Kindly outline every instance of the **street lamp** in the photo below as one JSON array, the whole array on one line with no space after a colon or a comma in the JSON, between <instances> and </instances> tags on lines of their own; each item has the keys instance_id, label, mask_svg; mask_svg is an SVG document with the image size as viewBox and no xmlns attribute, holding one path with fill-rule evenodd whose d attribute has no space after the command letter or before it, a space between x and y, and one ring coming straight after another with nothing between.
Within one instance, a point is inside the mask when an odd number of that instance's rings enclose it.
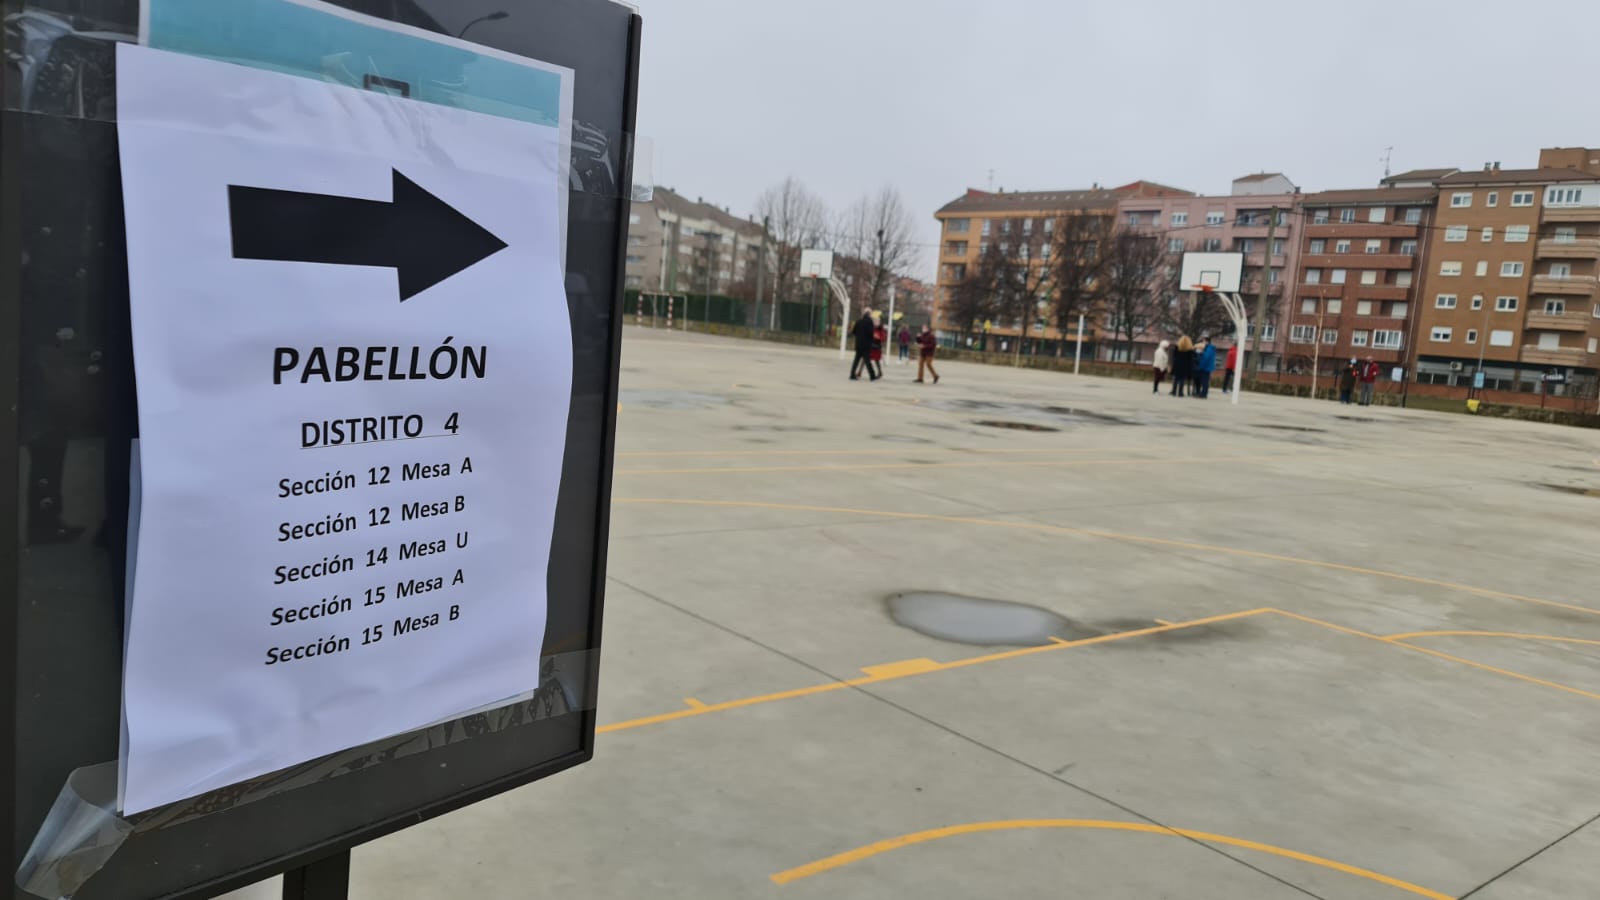
<instances>
[{"instance_id":1,"label":"street lamp","mask_svg":"<svg viewBox=\"0 0 1600 900\"><path fill-rule=\"evenodd\" d=\"M464 38L468 30L480 23L488 21L497 21L505 19L509 17L509 12L503 10L499 10L479 17L470 21L460 29L457 35L458 38Z\"/></svg>"}]
</instances>

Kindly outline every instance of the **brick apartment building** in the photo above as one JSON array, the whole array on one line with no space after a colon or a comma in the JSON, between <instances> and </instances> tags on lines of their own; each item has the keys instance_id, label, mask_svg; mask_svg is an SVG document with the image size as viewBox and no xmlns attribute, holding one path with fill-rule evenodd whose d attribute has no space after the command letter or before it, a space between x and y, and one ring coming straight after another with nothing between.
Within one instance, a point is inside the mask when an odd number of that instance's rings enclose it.
<instances>
[{"instance_id":1,"label":"brick apartment building","mask_svg":"<svg viewBox=\"0 0 1600 900\"><path fill-rule=\"evenodd\" d=\"M1546 375L1559 375L1565 382L1552 388L1555 394L1592 387L1600 359L1600 294L1600 149L1559 148L1543 150L1538 169L1501 169L1496 163L1479 171L1455 173L1440 180L1435 224L1430 242L1418 339L1418 381L1469 386L1481 365L1487 388L1540 391Z\"/></svg>"},{"instance_id":2,"label":"brick apartment building","mask_svg":"<svg viewBox=\"0 0 1600 900\"><path fill-rule=\"evenodd\" d=\"M1117 208L1118 225L1146 231L1156 236L1177 266L1176 257L1187 251L1244 253L1244 265L1241 292L1249 298L1252 318L1264 268L1267 272L1269 313L1261 344L1264 371L1276 370L1282 357L1284 343L1277 324L1281 320L1284 290L1298 263L1300 227L1293 214L1300 199L1298 188L1282 173L1258 173L1235 179L1228 195L1210 196L1188 194L1161 196L1131 195L1120 200ZM1135 343L1135 361L1148 361L1161 335L1148 333ZM1270 226L1273 208L1278 209L1276 226ZM1167 298L1168 302L1183 302L1182 298ZM1266 247L1270 230L1272 247Z\"/></svg>"},{"instance_id":3,"label":"brick apartment building","mask_svg":"<svg viewBox=\"0 0 1600 900\"><path fill-rule=\"evenodd\" d=\"M1331 374L1351 358L1374 358L1387 374L1394 366L1407 367L1415 346L1415 330L1432 223L1438 195L1437 181L1455 170L1433 169L1393 176L1374 189L1322 191L1302 197L1299 266L1286 316L1286 371Z\"/></svg>"},{"instance_id":4,"label":"brick apartment building","mask_svg":"<svg viewBox=\"0 0 1600 900\"><path fill-rule=\"evenodd\" d=\"M625 264L625 288L635 290L701 294L710 293L728 295L746 284L752 288L765 240L762 226L702 200L690 200L666 188L655 187L652 200L632 203Z\"/></svg>"},{"instance_id":5,"label":"brick apartment building","mask_svg":"<svg viewBox=\"0 0 1600 900\"><path fill-rule=\"evenodd\" d=\"M1190 192L1142 180L1121 187L1027 192L991 192L972 189L934 213L942 228L935 293L936 313L935 326L946 339L956 337L959 326L942 314L955 289L964 282L970 269L974 269L991 241L1002 244L1023 241L1047 245L1058 221L1068 216L1099 216L1109 226L1114 220L1119 202L1131 197L1193 196ZM1063 333L1052 320L1033 322L1031 338L1036 341L1057 341L1076 338L1075 325ZM1020 322L995 322L992 331L995 340L1006 342L1018 339L1022 326ZM1050 264L1045 254L1030 264L1041 267ZM1085 340L1093 340L1098 330L1086 327Z\"/></svg>"}]
</instances>

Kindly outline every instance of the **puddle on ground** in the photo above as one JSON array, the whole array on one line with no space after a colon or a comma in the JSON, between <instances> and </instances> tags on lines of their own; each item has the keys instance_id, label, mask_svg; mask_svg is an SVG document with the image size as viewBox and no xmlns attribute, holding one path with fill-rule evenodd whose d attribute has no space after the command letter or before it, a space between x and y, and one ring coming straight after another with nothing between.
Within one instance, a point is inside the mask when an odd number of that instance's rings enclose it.
<instances>
[{"instance_id":1,"label":"puddle on ground","mask_svg":"<svg viewBox=\"0 0 1600 900\"><path fill-rule=\"evenodd\" d=\"M977 420L973 424L985 427L1035 432L1059 432L1058 428L1030 423L1000 420Z\"/></svg>"},{"instance_id":2,"label":"puddle on ground","mask_svg":"<svg viewBox=\"0 0 1600 900\"><path fill-rule=\"evenodd\" d=\"M753 425L737 425L734 430L744 432L774 432L783 433L806 432L818 432L823 430L817 427L805 426L779 425Z\"/></svg>"},{"instance_id":3,"label":"puddle on ground","mask_svg":"<svg viewBox=\"0 0 1600 900\"><path fill-rule=\"evenodd\" d=\"M728 404L729 400L726 396L682 391L658 390L621 390L619 394L619 401L626 406L678 411L711 409Z\"/></svg>"},{"instance_id":4,"label":"puddle on ground","mask_svg":"<svg viewBox=\"0 0 1600 900\"><path fill-rule=\"evenodd\" d=\"M1265 429L1312 433L1327 433L1327 429L1306 426L1302 426L1278 424L1255 424L1251 427Z\"/></svg>"},{"instance_id":5,"label":"puddle on ground","mask_svg":"<svg viewBox=\"0 0 1600 900\"><path fill-rule=\"evenodd\" d=\"M1563 485L1544 483L1536 483L1537 486L1552 490L1583 496L1600 498L1600 489L1581 485Z\"/></svg>"},{"instance_id":6,"label":"puddle on ground","mask_svg":"<svg viewBox=\"0 0 1600 900\"><path fill-rule=\"evenodd\" d=\"M889 597L886 605L890 617L898 624L937 639L981 646L1036 646L1050 643L1052 637L1070 640L1096 636L1105 632L1075 623L1055 613L1032 605L935 592L910 592Z\"/></svg>"},{"instance_id":7,"label":"puddle on ground","mask_svg":"<svg viewBox=\"0 0 1600 900\"><path fill-rule=\"evenodd\" d=\"M888 434L872 435L874 440L899 443L920 444L929 444L933 443L931 440L908 435Z\"/></svg>"},{"instance_id":8,"label":"puddle on ground","mask_svg":"<svg viewBox=\"0 0 1600 900\"><path fill-rule=\"evenodd\" d=\"M1375 419L1370 419L1363 416L1334 416L1335 419L1342 419L1348 422L1375 422L1379 420Z\"/></svg>"},{"instance_id":9,"label":"puddle on ground","mask_svg":"<svg viewBox=\"0 0 1600 900\"><path fill-rule=\"evenodd\" d=\"M1141 423L1108 414L1073 408L1054 406L1044 406L1043 411L1052 415L1063 417L1076 421L1097 424L1136 425Z\"/></svg>"}]
</instances>

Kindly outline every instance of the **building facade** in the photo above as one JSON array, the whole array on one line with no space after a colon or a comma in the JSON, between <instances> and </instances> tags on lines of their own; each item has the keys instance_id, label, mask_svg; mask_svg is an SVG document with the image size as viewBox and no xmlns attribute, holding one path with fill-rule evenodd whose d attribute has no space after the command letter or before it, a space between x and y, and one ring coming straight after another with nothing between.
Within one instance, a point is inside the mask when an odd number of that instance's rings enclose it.
<instances>
[{"instance_id":1,"label":"building facade","mask_svg":"<svg viewBox=\"0 0 1600 900\"><path fill-rule=\"evenodd\" d=\"M1352 358L1372 359L1382 364L1385 377L1396 366L1407 369L1415 351L1419 302L1438 190L1422 178L1400 178L1373 189L1328 191L1304 195L1301 205L1300 257L1285 317L1285 369L1291 372L1333 374ZM1428 170L1430 181L1447 176L1451 170Z\"/></svg>"},{"instance_id":2,"label":"building facade","mask_svg":"<svg viewBox=\"0 0 1600 900\"><path fill-rule=\"evenodd\" d=\"M1597 294L1600 259L1600 161L1600 151L1560 148L1543 152L1539 169L1500 169L1497 163L1477 172L1459 172L1441 180L1420 320L1417 378L1425 382L1470 385L1480 370L1489 389L1542 391L1548 383L1556 393L1592 386L1600 358L1600 298Z\"/></svg>"},{"instance_id":3,"label":"building facade","mask_svg":"<svg viewBox=\"0 0 1600 900\"><path fill-rule=\"evenodd\" d=\"M1055 225L1067 217L1095 217L1110 231L1120 201L1132 197L1192 196L1189 192L1145 180L1120 187L1028 192L992 192L972 189L934 213L941 226L938 272L935 285L935 326L947 340L964 329L948 312L955 293L993 244L1002 249L1023 243L1038 250L1028 263L1036 269L1051 265ZM1058 342L1078 337L1072 323L1063 331L1049 314L1029 326L1029 342ZM989 322L985 330L1002 348L1022 336L1022 321ZM1085 340L1093 340L1099 329L1085 328Z\"/></svg>"},{"instance_id":4,"label":"building facade","mask_svg":"<svg viewBox=\"0 0 1600 900\"><path fill-rule=\"evenodd\" d=\"M1253 318L1264 270L1268 285L1268 319L1260 333L1264 371L1276 371L1283 356L1283 338L1279 326L1285 294L1284 287L1297 266L1299 255L1298 236L1301 229L1294 214L1300 199L1298 189L1282 173L1261 173L1234 179L1229 195L1215 196L1195 195L1159 197L1131 196L1118 201L1117 220L1122 227L1147 231L1161 242L1174 267L1183 252L1239 252L1245 256L1240 292L1250 299L1249 311ZM1148 332L1135 346L1141 361L1150 360L1154 345L1163 335ZM1186 303L1188 298L1180 296L1165 298L1168 304ZM1252 331L1263 323L1252 323Z\"/></svg>"},{"instance_id":5,"label":"building facade","mask_svg":"<svg viewBox=\"0 0 1600 900\"><path fill-rule=\"evenodd\" d=\"M768 245L761 225L698 199L692 201L666 188L656 187L650 201L632 203L626 253L625 288L650 292L732 295L752 292L759 267L761 254ZM770 279L772 271L770 256L766 270Z\"/></svg>"}]
</instances>

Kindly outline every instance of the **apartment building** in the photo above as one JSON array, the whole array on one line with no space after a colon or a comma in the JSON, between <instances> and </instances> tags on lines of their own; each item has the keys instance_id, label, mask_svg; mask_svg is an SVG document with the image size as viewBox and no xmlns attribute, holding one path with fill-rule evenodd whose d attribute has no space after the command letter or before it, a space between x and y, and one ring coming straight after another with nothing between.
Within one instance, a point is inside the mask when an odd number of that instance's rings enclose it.
<instances>
[{"instance_id":1,"label":"apartment building","mask_svg":"<svg viewBox=\"0 0 1600 900\"><path fill-rule=\"evenodd\" d=\"M1412 353L1426 253L1438 195L1437 181L1455 170L1433 168L1391 178L1372 189L1326 191L1304 195L1301 202L1301 248L1292 297L1286 315L1286 370L1330 374L1351 358L1374 358L1387 374L1395 365L1406 369Z\"/></svg>"},{"instance_id":2,"label":"apartment building","mask_svg":"<svg viewBox=\"0 0 1600 900\"><path fill-rule=\"evenodd\" d=\"M1118 201L1117 218L1121 226L1152 232L1174 258L1187 251L1244 253L1242 293L1256 297L1265 270L1268 283L1269 315L1262 334L1263 370L1276 371L1283 354L1283 336L1279 333L1285 285L1296 269L1300 250L1298 238L1301 228L1293 214L1300 200L1299 189L1282 173L1258 173L1234 179L1228 195L1130 196ZM1149 358L1150 345L1161 336L1149 334L1138 345L1144 359ZM1168 298L1168 302L1183 302L1182 298ZM1271 225L1276 208L1276 225Z\"/></svg>"},{"instance_id":3,"label":"apartment building","mask_svg":"<svg viewBox=\"0 0 1600 900\"><path fill-rule=\"evenodd\" d=\"M942 312L992 242L1005 246L1025 243L1039 248L1039 256L1030 263L1035 266L1049 265L1050 247L1057 221L1069 216L1099 216L1109 229L1120 201L1130 197L1192 196L1189 191L1140 180L1122 187L1023 192L994 192L972 189L934 213L941 226L941 242L935 292L935 326L948 336L961 326ZM1054 341L1076 337L1074 327L1062 332L1050 318L1032 323L1030 339ZM1019 338L1022 322L992 322L992 332L997 341L1006 342ZM1093 340L1093 333L1086 331L1086 339Z\"/></svg>"},{"instance_id":4,"label":"apartment building","mask_svg":"<svg viewBox=\"0 0 1600 900\"><path fill-rule=\"evenodd\" d=\"M1581 148L1559 148L1543 151L1539 169L1502 169L1494 163L1480 171L1456 173L1441 179L1419 321L1417 378L1424 382L1469 385L1480 368L1488 388L1531 391L1556 378L1555 392L1593 381L1600 358L1600 297L1597 292L1600 258L1600 152Z\"/></svg>"},{"instance_id":5,"label":"apartment building","mask_svg":"<svg viewBox=\"0 0 1600 900\"><path fill-rule=\"evenodd\" d=\"M651 201L632 203L626 253L625 288L632 290L728 295L747 288L752 291L766 237L760 224L698 199L692 201L667 188L655 187Z\"/></svg>"}]
</instances>

